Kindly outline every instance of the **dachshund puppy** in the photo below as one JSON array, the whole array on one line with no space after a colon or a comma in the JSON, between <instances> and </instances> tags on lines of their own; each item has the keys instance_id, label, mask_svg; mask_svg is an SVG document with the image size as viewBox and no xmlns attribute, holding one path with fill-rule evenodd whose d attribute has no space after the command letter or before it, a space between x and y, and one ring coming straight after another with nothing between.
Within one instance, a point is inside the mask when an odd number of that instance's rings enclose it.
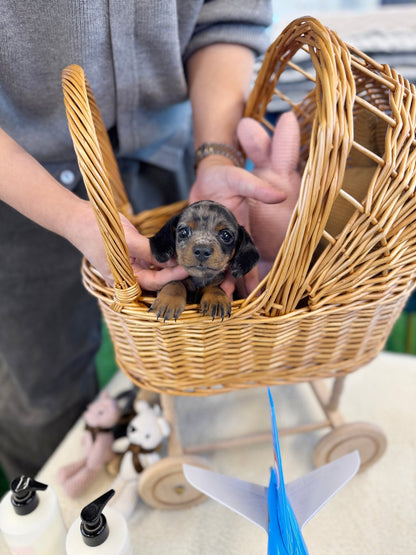
<instances>
[{"instance_id":1,"label":"dachshund puppy","mask_svg":"<svg viewBox=\"0 0 416 555\"><path fill-rule=\"evenodd\" d=\"M186 269L190 276L187 280L169 282L159 292L150 309L156 312L157 318L163 317L165 321L172 317L176 320L184 310L186 303L199 303L203 314L210 314L213 320L217 315L223 320L225 315L231 313L231 304L227 296L220 286L229 267L233 276L238 279L251 270L259 260L259 254L246 230L240 226L232 213L224 205L209 200L192 203L180 214L170 219L149 241L153 255L160 262L165 262L175 255L178 263Z\"/></svg>"}]
</instances>

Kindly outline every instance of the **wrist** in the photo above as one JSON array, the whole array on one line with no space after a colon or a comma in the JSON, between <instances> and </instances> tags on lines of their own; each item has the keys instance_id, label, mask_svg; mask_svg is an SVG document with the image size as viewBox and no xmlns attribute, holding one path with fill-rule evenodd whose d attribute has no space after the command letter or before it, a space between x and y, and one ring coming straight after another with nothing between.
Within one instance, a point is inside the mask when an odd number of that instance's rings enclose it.
<instances>
[{"instance_id":1,"label":"wrist","mask_svg":"<svg viewBox=\"0 0 416 555\"><path fill-rule=\"evenodd\" d=\"M197 167L195 167L195 171L196 177L207 168L214 166L218 167L219 166L235 168L235 164L228 158L221 155L214 155L207 157L200 161Z\"/></svg>"},{"instance_id":2,"label":"wrist","mask_svg":"<svg viewBox=\"0 0 416 555\"><path fill-rule=\"evenodd\" d=\"M244 167L245 159L243 153L235 147L227 143L211 142L205 142L195 150L195 171L200 166L212 165L212 164L217 163L231 165L238 167Z\"/></svg>"},{"instance_id":3,"label":"wrist","mask_svg":"<svg viewBox=\"0 0 416 555\"><path fill-rule=\"evenodd\" d=\"M61 235L74 245L78 250L83 251L83 244L87 237L90 231L90 228L93 228L95 224L93 211L89 201L78 198L74 195L75 198L72 199L72 209L70 214L63 220L62 225Z\"/></svg>"}]
</instances>

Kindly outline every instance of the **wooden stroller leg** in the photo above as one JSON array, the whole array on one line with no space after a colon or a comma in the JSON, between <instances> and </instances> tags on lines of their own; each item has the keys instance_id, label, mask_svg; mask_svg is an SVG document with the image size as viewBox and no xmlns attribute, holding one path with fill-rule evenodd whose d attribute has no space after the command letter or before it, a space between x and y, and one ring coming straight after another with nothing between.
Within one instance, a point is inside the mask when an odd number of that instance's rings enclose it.
<instances>
[{"instance_id":1,"label":"wooden stroller leg","mask_svg":"<svg viewBox=\"0 0 416 555\"><path fill-rule=\"evenodd\" d=\"M311 386L320 405L327 417L328 423L332 428L330 432L321 438L315 447L313 457L315 466L319 467L333 460L354 450L359 451L361 461L360 472L376 462L383 454L386 448L387 441L383 431L377 426L371 423L362 422L346 423L338 408L345 377L339 377L334 380L331 391L322 380L311 382Z\"/></svg>"},{"instance_id":2,"label":"wooden stroller leg","mask_svg":"<svg viewBox=\"0 0 416 555\"><path fill-rule=\"evenodd\" d=\"M147 468L142 472L139 482L139 494L143 501L153 508L164 509L181 509L193 506L207 499L202 493L191 486L184 477L182 466L185 463L206 468L211 470L210 465L204 459L184 454L181 441L174 397L166 394L161 394L160 401L164 417L169 423L171 428L167 448L167 456Z\"/></svg>"},{"instance_id":3,"label":"wooden stroller leg","mask_svg":"<svg viewBox=\"0 0 416 555\"><path fill-rule=\"evenodd\" d=\"M344 376L335 378L332 386L332 390L329 389L326 383L322 380L317 380L310 383L312 389L321 407L328 419L330 427L334 428L344 425L344 420L340 411L338 410L340 398L344 384Z\"/></svg>"},{"instance_id":4,"label":"wooden stroller leg","mask_svg":"<svg viewBox=\"0 0 416 555\"><path fill-rule=\"evenodd\" d=\"M175 399L172 395L162 394L160 396L161 405L164 416L169 423L171 428L170 435L168 441L168 448L167 446L169 456L181 456L183 453L176 408L175 405Z\"/></svg>"}]
</instances>

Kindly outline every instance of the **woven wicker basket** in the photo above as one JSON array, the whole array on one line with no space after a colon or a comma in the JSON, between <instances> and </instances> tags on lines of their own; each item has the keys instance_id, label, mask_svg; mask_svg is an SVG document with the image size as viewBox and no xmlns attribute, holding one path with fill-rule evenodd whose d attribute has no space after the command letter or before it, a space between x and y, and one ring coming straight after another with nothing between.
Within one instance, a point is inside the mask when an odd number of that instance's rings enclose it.
<instances>
[{"instance_id":1,"label":"woven wicker basket","mask_svg":"<svg viewBox=\"0 0 416 555\"><path fill-rule=\"evenodd\" d=\"M86 289L97 298L112 338L119 366L133 382L146 389L176 395L206 395L255 386L292 383L348 374L369 361L380 352L414 285L416 270L416 141L416 88L387 66L379 64L345 43L314 19L307 17L293 21L268 49L245 112L272 128L264 115L275 99L296 113L301 127L302 190L284 241L273 267L258 288L247 298L233 302L231 318L219 323L201 315L196 306L189 306L177 322L160 322L147 310L154 298L143 296L133 276L118 211L126 215L143 234L150 235L184 206L184 202L133 215L130 210L111 147L90 89L80 66L70 66L63 71L63 86L69 125L80 167L95 211L116 285L108 287L94 268L85 260L81 271ZM296 75L311 84L303 99L293 100L283 92L285 83ZM368 181L358 187L344 186L344 174L366 165ZM379 133L376 141L360 140L357 123L364 116Z\"/></svg>"}]
</instances>

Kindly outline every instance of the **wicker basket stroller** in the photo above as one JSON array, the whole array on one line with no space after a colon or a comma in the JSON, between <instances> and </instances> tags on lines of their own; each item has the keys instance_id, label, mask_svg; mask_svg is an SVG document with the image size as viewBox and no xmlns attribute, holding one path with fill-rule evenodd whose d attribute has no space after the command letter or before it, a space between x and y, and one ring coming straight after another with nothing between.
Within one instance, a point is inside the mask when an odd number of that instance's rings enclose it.
<instances>
[{"instance_id":1,"label":"wicker basket stroller","mask_svg":"<svg viewBox=\"0 0 416 555\"><path fill-rule=\"evenodd\" d=\"M102 120L83 72L78 66L70 66L63 71L64 96L70 130L81 170L100 228L116 286L108 287L95 269L85 260L81 271L86 289L97 298L114 344L118 365L131 380L143 388L161 393L172 410L170 395L211 395L254 386L311 382L327 417L325 424L336 428L342 423L337 408L343 377L373 359L380 352L414 285L416 273L416 139L416 88L386 65L381 65L347 44L313 18L305 17L293 21L268 49L245 112L273 130L266 113L276 99L284 109L293 109L301 127L301 160L302 182L300 195L283 244L268 275L250 296L233 302L231 319L219 323L201 315L196 306L189 306L177 322L160 322L148 309L154 297L144 296L134 278L118 212L125 214L143 234L153 235L170 216L182 209L184 202L137 214L132 214ZM303 99L294 99L284 92L285 81L295 74L311 83ZM318 464L329 458L340 440L352 437L344 428L316 457ZM373 462L384 449L384 434L375 430L367 463ZM331 396L321 390L320 378L336 377Z\"/></svg>"}]
</instances>

